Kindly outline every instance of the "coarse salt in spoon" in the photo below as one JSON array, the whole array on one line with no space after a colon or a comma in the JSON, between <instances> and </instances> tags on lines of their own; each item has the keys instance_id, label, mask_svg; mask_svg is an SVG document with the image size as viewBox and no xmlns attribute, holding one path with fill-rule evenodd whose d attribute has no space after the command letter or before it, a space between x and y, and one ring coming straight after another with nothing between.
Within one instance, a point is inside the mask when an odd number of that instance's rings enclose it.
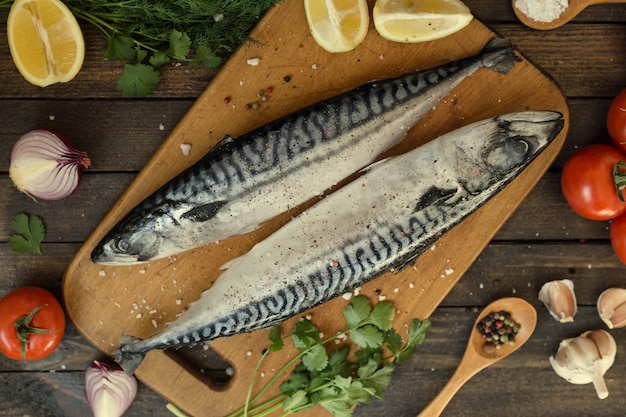
<instances>
[{"instance_id":1,"label":"coarse salt in spoon","mask_svg":"<svg viewBox=\"0 0 626 417\"><path fill-rule=\"evenodd\" d=\"M565 24L577 16L583 10L589 6L597 4L620 3L626 3L626 0L571 0L567 1L559 0L544 0L539 2L536 0L512 0L513 10L520 21L525 25L531 28L541 30L548 30L555 29ZM560 14L552 19L550 15L556 10L562 9ZM544 16L537 16L543 9L551 11ZM533 13L525 13L524 10L531 11ZM568 4L563 8L561 4Z\"/></svg>"},{"instance_id":2,"label":"coarse salt in spoon","mask_svg":"<svg viewBox=\"0 0 626 417\"><path fill-rule=\"evenodd\" d=\"M465 353L455 372L448 383L432 402L420 413L417 417L438 417L455 394L468 380L480 371L514 352L524 344L531 336L536 326L537 320L537 314L534 307L521 298L510 297L497 300L488 305L480 314L474 324ZM511 313L511 319L519 325L519 330L512 344L504 344L498 349L485 349L485 341L475 326L491 313L505 311Z\"/></svg>"}]
</instances>

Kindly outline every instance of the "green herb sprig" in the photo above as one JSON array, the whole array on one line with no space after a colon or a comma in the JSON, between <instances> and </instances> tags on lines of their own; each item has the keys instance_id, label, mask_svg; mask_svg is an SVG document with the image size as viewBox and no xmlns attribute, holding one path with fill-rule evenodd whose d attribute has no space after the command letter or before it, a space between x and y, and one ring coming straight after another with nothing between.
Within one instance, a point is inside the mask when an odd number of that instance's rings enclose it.
<instances>
[{"instance_id":1,"label":"green herb sprig","mask_svg":"<svg viewBox=\"0 0 626 417\"><path fill-rule=\"evenodd\" d=\"M106 43L105 58L110 59L120 59L124 65L124 71L118 82L117 89L126 97L143 97L151 93L160 81L159 67L173 60L181 61L210 68L217 68L222 62L221 55L231 52L250 39L249 32L267 10L281 0L109 0L62 0L75 16L96 28L104 37ZM0 7L10 7L12 0L0 0Z\"/></svg>"},{"instance_id":2,"label":"green herb sprig","mask_svg":"<svg viewBox=\"0 0 626 417\"><path fill-rule=\"evenodd\" d=\"M45 236L45 227L42 219L38 216L34 215L30 216L25 213L19 213L12 218L10 225L12 229L18 233L8 235L8 244L11 249L18 253L34 253L41 254L41 244Z\"/></svg>"},{"instance_id":3,"label":"green herb sprig","mask_svg":"<svg viewBox=\"0 0 626 417\"><path fill-rule=\"evenodd\" d=\"M291 335L283 336L279 326L273 327L269 334L271 344L261 357L254 372L246 402L243 406L226 417L264 417L282 409L282 417L320 405L337 417L351 417L355 405L366 403L372 398L382 398L384 389L389 385L394 364L408 360L413 354L415 346L422 343L431 324L429 320L414 320L410 323L406 342L391 326L395 314L395 308L390 301L377 302L372 309L369 298L357 295L344 310L346 329L323 339L315 325L309 320L302 320L295 325ZM276 373L260 391L253 396L254 385L261 366L268 354L282 350L287 339L291 339L291 344L300 351ZM280 384L280 394L261 403L257 403L265 392L282 378L293 367L288 379ZM345 337L356 346L352 361L348 360L352 348L347 343L329 350L326 345L334 344Z\"/></svg>"}]
</instances>

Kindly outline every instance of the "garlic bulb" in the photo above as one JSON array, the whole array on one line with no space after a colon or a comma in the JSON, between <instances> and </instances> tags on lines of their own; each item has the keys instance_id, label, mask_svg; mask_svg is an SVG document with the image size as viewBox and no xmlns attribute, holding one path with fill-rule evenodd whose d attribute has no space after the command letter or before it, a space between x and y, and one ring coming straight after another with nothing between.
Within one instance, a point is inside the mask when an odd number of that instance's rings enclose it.
<instances>
[{"instance_id":1,"label":"garlic bulb","mask_svg":"<svg viewBox=\"0 0 626 417\"><path fill-rule=\"evenodd\" d=\"M573 318L577 311L577 305L574 290L574 285L572 281L568 279L549 281L543 285L538 295L539 300L543 302L552 316L561 323L572 322Z\"/></svg>"},{"instance_id":2,"label":"garlic bulb","mask_svg":"<svg viewBox=\"0 0 626 417\"><path fill-rule=\"evenodd\" d=\"M564 340L560 343L557 354L549 359L552 367L557 374L569 382L575 384L582 384L593 383L598 396L601 400L609 395L603 376L608 369L613 365L616 352L616 343L612 336L604 330L595 330L583 333L578 337Z\"/></svg>"},{"instance_id":3,"label":"garlic bulb","mask_svg":"<svg viewBox=\"0 0 626 417\"><path fill-rule=\"evenodd\" d=\"M620 288L609 288L600 295L597 301L597 309L601 318L610 329L619 328L626 326L626 289Z\"/></svg>"}]
</instances>

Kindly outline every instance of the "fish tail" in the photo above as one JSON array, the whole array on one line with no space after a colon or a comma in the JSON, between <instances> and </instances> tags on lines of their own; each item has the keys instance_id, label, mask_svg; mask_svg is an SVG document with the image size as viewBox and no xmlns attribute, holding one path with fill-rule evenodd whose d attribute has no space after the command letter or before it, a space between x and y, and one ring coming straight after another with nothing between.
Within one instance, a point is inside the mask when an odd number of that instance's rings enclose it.
<instances>
[{"instance_id":1,"label":"fish tail","mask_svg":"<svg viewBox=\"0 0 626 417\"><path fill-rule=\"evenodd\" d=\"M115 355L116 361L119 365L128 375L132 375L136 370L145 357L145 352L136 352L132 351L132 346L142 340L138 338L128 335L122 335L120 339L120 347L112 353Z\"/></svg>"},{"instance_id":2,"label":"fish tail","mask_svg":"<svg viewBox=\"0 0 626 417\"><path fill-rule=\"evenodd\" d=\"M481 55L482 62L485 67L502 74L507 74L521 59L515 54L514 49L509 40L504 38L493 38L487 43L482 52Z\"/></svg>"}]
</instances>

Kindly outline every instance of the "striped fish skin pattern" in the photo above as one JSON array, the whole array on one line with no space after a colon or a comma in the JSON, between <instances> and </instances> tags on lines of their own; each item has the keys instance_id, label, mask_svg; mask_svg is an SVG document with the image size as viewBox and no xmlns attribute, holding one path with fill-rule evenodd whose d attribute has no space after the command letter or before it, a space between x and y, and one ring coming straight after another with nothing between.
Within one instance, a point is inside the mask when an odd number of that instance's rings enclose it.
<instances>
[{"instance_id":1,"label":"striped fish skin pattern","mask_svg":"<svg viewBox=\"0 0 626 417\"><path fill-rule=\"evenodd\" d=\"M402 140L412 126L465 79L482 67L506 74L519 59L505 39L492 39L480 54L434 68L391 79L368 83L349 92L303 109L235 139L226 137L193 166L166 184L136 207L109 232L92 251L91 258L94 263L114 265L139 263L166 257L256 229L260 224L313 198L370 163L379 155Z\"/></svg>"},{"instance_id":2,"label":"striped fish skin pattern","mask_svg":"<svg viewBox=\"0 0 626 417\"><path fill-rule=\"evenodd\" d=\"M363 175L317 203L252 248L249 252L224 265L225 270L215 283L175 321L161 332L144 341L124 335L116 354L118 363L130 374L134 371L147 351L184 345L264 328L278 323L362 285L386 272L400 270L411 264L440 237L504 188L558 135L564 125L562 113L547 111L529 111L510 114L472 124L442 136L410 152L372 164Z\"/></svg>"}]
</instances>

